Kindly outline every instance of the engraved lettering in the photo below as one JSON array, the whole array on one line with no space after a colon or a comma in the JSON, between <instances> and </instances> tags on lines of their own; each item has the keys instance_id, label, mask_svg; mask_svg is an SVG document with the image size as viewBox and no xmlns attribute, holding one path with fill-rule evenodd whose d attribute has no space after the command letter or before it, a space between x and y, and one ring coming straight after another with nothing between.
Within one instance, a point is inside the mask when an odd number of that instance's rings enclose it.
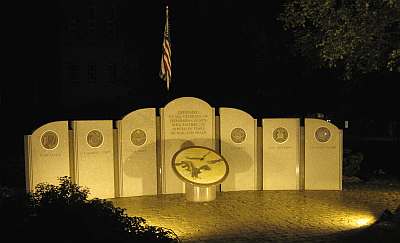
<instances>
[{"instance_id":1,"label":"engraved lettering","mask_svg":"<svg viewBox=\"0 0 400 243\"><path fill-rule=\"evenodd\" d=\"M180 110L176 114L172 114L168 116L170 124L172 128L170 134L173 135L193 135L206 134L206 123L208 119L208 114L201 114L200 111L194 110Z\"/></svg>"}]
</instances>

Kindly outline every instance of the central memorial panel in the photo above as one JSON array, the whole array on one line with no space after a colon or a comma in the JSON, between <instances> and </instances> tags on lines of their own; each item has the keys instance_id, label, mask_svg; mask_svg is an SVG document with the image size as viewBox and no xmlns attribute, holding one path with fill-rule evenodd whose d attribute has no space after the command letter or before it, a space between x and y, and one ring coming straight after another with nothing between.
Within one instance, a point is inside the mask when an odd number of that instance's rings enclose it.
<instances>
[{"instance_id":1,"label":"central memorial panel","mask_svg":"<svg viewBox=\"0 0 400 243\"><path fill-rule=\"evenodd\" d=\"M202 146L214 149L215 147L215 110L207 103L200 99L192 97L182 97L169 102L164 108L160 109L161 125L161 156L162 194L185 193L185 185L176 175L173 171L171 166L171 162L174 154L181 149L192 145Z\"/></svg>"}]
</instances>

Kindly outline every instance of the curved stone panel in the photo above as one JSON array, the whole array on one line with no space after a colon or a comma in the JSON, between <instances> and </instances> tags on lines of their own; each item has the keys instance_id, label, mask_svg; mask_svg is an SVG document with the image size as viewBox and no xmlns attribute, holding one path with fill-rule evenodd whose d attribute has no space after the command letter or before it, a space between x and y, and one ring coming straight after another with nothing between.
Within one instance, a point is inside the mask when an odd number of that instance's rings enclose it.
<instances>
[{"instance_id":1,"label":"curved stone panel","mask_svg":"<svg viewBox=\"0 0 400 243\"><path fill-rule=\"evenodd\" d=\"M156 133L156 112L155 108L146 108L144 109L136 110L123 117L119 123L118 129L119 133L120 174L120 193L123 197L147 195L157 195L157 178Z\"/></svg>"},{"instance_id":2,"label":"curved stone panel","mask_svg":"<svg viewBox=\"0 0 400 243\"><path fill-rule=\"evenodd\" d=\"M195 145L208 147L214 149L215 145L215 123L214 110L209 104L202 100L194 97L183 97L171 101L160 111L161 121L161 140L162 174L162 193L166 194L177 193L184 193L185 189L184 184L174 173L171 166L171 162L174 154L183 147L191 145Z\"/></svg>"},{"instance_id":3,"label":"curved stone panel","mask_svg":"<svg viewBox=\"0 0 400 243\"><path fill-rule=\"evenodd\" d=\"M58 178L64 176L70 176L70 155L69 144L68 121L56 121L44 125L35 130L30 137L27 148L29 150L26 163L26 172L27 191L33 191L36 185L43 182L51 184L58 185L59 181Z\"/></svg>"},{"instance_id":4,"label":"curved stone panel","mask_svg":"<svg viewBox=\"0 0 400 243\"><path fill-rule=\"evenodd\" d=\"M229 165L230 171L225 181L221 185L222 192L223 191L257 190L257 138L256 134L257 130L257 121L249 114L241 110L233 108L219 108L220 120L220 129L221 153L226 159Z\"/></svg>"},{"instance_id":5,"label":"curved stone panel","mask_svg":"<svg viewBox=\"0 0 400 243\"><path fill-rule=\"evenodd\" d=\"M341 154L341 132L335 125L324 120L318 119L305 119L305 190L341 190L341 180L342 176L341 161L342 161Z\"/></svg>"}]
</instances>

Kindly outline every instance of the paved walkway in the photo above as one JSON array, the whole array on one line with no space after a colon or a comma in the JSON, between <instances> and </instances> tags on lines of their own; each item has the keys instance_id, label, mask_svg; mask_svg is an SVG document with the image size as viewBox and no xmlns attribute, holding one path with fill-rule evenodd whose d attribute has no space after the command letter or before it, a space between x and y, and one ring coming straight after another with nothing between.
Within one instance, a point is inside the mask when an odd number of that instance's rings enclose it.
<instances>
[{"instance_id":1,"label":"paved walkway","mask_svg":"<svg viewBox=\"0 0 400 243\"><path fill-rule=\"evenodd\" d=\"M311 242L338 242L346 231L356 229L374 222L385 209L394 210L400 203L400 186L373 187L369 186L350 186L341 191L247 191L218 193L215 201L204 203L194 203L186 201L183 194L135 197L113 199L114 205L127 209L127 213L132 216L140 216L146 219L149 224L160 226L172 229L183 242Z\"/></svg>"}]
</instances>

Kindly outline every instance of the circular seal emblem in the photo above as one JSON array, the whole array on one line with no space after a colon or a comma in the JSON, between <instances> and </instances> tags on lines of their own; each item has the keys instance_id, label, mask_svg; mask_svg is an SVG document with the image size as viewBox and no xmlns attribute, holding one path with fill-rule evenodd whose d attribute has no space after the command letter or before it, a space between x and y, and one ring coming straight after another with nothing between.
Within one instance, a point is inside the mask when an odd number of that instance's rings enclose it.
<instances>
[{"instance_id":1,"label":"circular seal emblem","mask_svg":"<svg viewBox=\"0 0 400 243\"><path fill-rule=\"evenodd\" d=\"M43 133L41 137L41 144L44 148L49 150L53 149L57 147L59 141L57 133L56 133L53 131L47 131Z\"/></svg>"},{"instance_id":2,"label":"circular seal emblem","mask_svg":"<svg viewBox=\"0 0 400 243\"><path fill-rule=\"evenodd\" d=\"M146 141L147 137L146 138L146 134L143 130L139 129L135 129L137 130L132 131L131 136L131 141L133 145L139 146L143 145Z\"/></svg>"},{"instance_id":3,"label":"circular seal emblem","mask_svg":"<svg viewBox=\"0 0 400 243\"><path fill-rule=\"evenodd\" d=\"M244 130L241 128L234 128L231 132L231 140L236 143L242 143L246 138L246 134L245 130Z\"/></svg>"},{"instance_id":4,"label":"circular seal emblem","mask_svg":"<svg viewBox=\"0 0 400 243\"><path fill-rule=\"evenodd\" d=\"M331 135L331 134L328 128L324 127L321 127L317 129L315 133L315 136L317 140L318 141L324 143L322 142L326 142L330 139Z\"/></svg>"},{"instance_id":5,"label":"circular seal emblem","mask_svg":"<svg viewBox=\"0 0 400 243\"><path fill-rule=\"evenodd\" d=\"M87 142L90 146L95 148L101 146L103 142L103 136L101 132L97 130L91 130L87 135Z\"/></svg>"},{"instance_id":6,"label":"circular seal emblem","mask_svg":"<svg viewBox=\"0 0 400 243\"><path fill-rule=\"evenodd\" d=\"M278 143L283 143L287 141L288 137L288 133L287 129L282 127L280 127L276 128L273 132L273 139Z\"/></svg>"}]
</instances>

